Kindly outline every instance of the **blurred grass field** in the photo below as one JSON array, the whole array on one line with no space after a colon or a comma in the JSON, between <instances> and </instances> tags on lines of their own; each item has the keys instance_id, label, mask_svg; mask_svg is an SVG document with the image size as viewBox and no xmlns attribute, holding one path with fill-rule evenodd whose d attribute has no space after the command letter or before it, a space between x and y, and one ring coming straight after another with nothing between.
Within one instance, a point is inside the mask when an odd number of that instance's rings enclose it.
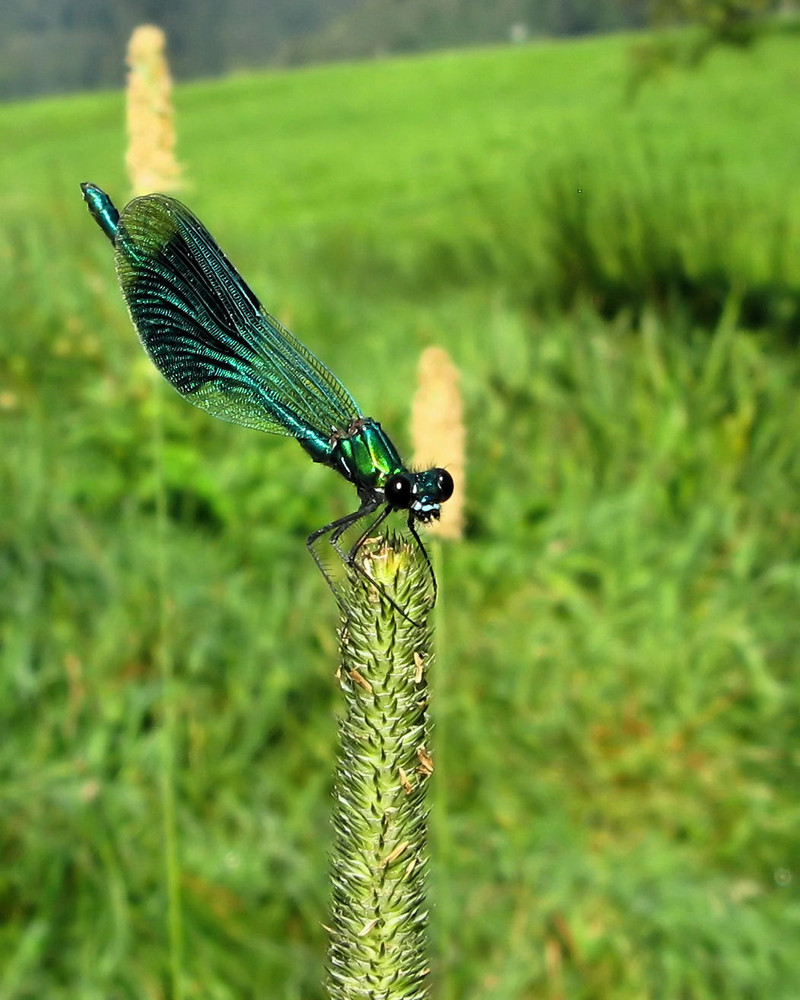
<instances>
[{"instance_id":1,"label":"blurred grass field","mask_svg":"<svg viewBox=\"0 0 800 1000\"><path fill-rule=\"evenodd\" d=\"M435 996L442 998L796 999L800 992L799 712L800 488L800 184L800 36L785 31L746 53L716 51L697 73L672 73L625 102L627 38L615 37L236 77L177 89L178 146L191 185L183 194L267 305L342 378L362 406L405 448L416 359L428 343L445 345L461 368L468 413L468 538L442 553L444 670L434 673L438 797L431 844ZM152 380L115 284L109 247L87 215L77 184L90 179L125 202L123 97L112 94L0 106L0 858L0 1000L169 997L162 801L162 700L157 662L159 561L165 560L178 735L176 789L188 998L320 998L326 938L328 817L337 706L334 604L302 544L310 530L353 508L352 490L289 441L213 421ZM169 526L158 540L155 411L162 412Z\"/></svg>"}]
</instances>

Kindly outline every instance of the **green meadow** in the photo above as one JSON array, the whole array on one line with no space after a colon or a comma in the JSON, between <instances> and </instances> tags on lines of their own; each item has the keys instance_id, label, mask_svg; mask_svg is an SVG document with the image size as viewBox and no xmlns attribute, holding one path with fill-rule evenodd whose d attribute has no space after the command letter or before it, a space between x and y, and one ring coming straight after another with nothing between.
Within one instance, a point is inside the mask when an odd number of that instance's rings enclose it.
<instances>
[{"instance_id":1,"label":"green meadow","mask_svg":"<svg viewBox=\"0 0 800 1000\"><path fill-rule=\"evenodd\" d=\"M629 37L608 37L235 77L176 88L176 119L187 201L269 308L324 360L405 452L418 354L431 343L446 347L461 370L467 417L467 537L439 551L438 663L432 668L435 775L431 827L432 989L438 1000L795 1000L800 994L800 208L800 34L784 30L744 52L716 50L696 72L671 71L627 99ZM188 999L321 999L327 936L329 814L338 703L335 604L303 545L308 532L354 508L353 490L290 441L214 421L153 378L117 290L110 248L82 205L78 183L88 179L125 203L123 95L111 93L0 106L0 1000L170 998L177 968ZM169 879L181 889L181 933L167 915ZM167 788L172 790L178 867L170 866Z\"/></svg>"}]
</instances>

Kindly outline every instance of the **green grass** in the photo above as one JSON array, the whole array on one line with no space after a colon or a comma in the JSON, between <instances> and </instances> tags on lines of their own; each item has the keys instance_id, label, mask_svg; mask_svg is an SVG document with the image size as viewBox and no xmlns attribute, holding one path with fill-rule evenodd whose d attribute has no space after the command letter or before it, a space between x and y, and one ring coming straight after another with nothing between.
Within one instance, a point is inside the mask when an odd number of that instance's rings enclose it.
<instances>
[{"instance_id":1,"label":"green grass","mask_svg":"<svg viewBox=\"0 0 800 1000\"><path fill-rule=\"evenodd\" d=\"M771 36L750 55L716 52L697 74L674 74L626 105L625 37L233 78L177 91L180 149L192 186L185 195L269 306L328 362L402 446L418 350L432 341L448 346L462 370L469 419L468 539L443 553L447 673L432 708L447 737L434 780L446 784L447 816L435 818L433 919L436 995L447 998L795 999L800 991L796 954L800 922L797 779L800 558L800 362L788 338L798 271L798 36ZM107 94L0 107L0 748L0 1000L170 997L162 804L159 559L165 558L177 728L177 801L187 998L321 997L327 906L326 862L337 694L333 602L303 548L308 531L353 507L349 487L307 460L295 443L216 422L153 383L120 301L107 245L88 217L76 184L91 179L124 201L122 98ZM152 420L158 404L164 419L168 533L159 552ZM722 275L713 309L695 308L705 274ZM771 307L747 313L748 296L769 285Z\"/></svg>"}]
</instances>

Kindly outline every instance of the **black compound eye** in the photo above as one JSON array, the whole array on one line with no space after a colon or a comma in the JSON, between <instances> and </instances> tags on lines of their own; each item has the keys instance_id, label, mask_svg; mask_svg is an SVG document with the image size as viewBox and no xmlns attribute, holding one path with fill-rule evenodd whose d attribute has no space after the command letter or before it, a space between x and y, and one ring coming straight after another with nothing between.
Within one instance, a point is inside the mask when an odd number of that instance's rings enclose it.
<instances>
[{"instance_id":1,"label":"black compound eye","mask_svg":"<svg viewBox=\"0 0 800 1000\"><path fill-rule=\"evenodd\" d=\"M412 488L411 483L406 476L399 474L391 477L387 480L385 488L385 494L386 500L392 507L400 509L406 509L410 507L412 496Z\"/></svg>"},{"instance_id":2,"label":"black compound eye","mask_svg":"<svg viewBox=\"0 0 800 1000\"><path fill-rule=\"evenodd\" d=\"M443 502L447 500L452 496L454 488L454 483L451 474L443 469L439 469L436 482L437 491L437 495L439 502Z\"/></svg>"}]
</instances>

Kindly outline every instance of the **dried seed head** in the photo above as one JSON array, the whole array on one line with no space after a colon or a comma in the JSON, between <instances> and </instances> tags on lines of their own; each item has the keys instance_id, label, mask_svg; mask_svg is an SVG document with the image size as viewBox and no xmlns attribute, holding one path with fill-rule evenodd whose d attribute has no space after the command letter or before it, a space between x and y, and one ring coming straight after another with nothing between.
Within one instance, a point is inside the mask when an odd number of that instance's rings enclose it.
<instances>
[{"instance_id":1,"label":"dried seed head","mask_svg":"<svg viewBox=\"0 0 800 1000\"><path fill-rule=\"evenodd\" d=\"M446 351L438 347L429 347L421 354L418 369L418 386L412 409L412 435L415 468L444 467L450 472L455 483L454 495L442 506L440 521L429 524L429 532L442 538L459 539L463 534L465 482L465 429L463 419L463 403L459 387L460 374Z\"/></svg>"},{"instance_id":2,"label":"dried seed head","mask_svg":"<svg viewBox=\"0 0 800 1000\"><path fill-rule=\"evenodd\" d=\"M134 196L155 191L166 192L177 190L180 186L181 169L175 157L175 135L171 94L172 83L165 54L166 40L163 31L154 25L142 25L135 29L128 44L127 63L129 69L127 87L127 114L128 146L126 163Z\"/></svg>"}]
</instances>

